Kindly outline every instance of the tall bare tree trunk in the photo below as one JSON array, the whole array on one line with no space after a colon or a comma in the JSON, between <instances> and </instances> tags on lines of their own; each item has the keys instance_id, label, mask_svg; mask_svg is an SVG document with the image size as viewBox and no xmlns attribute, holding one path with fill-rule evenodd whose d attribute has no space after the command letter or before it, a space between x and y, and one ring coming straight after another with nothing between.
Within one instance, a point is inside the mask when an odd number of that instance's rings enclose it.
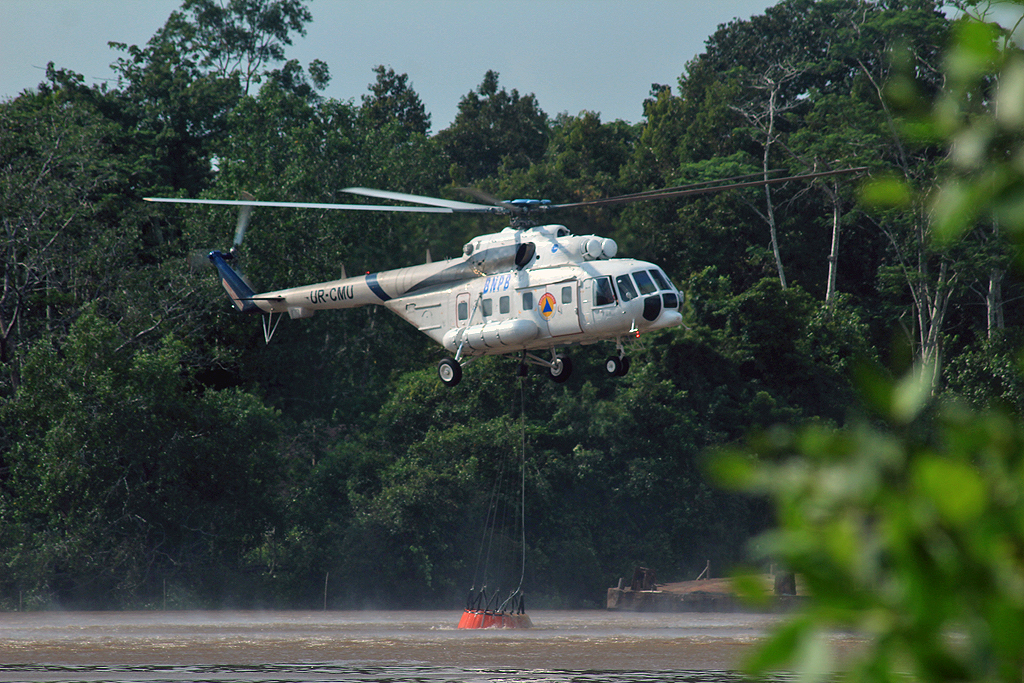
<instances>
[{"instance_id":1,"label":"tall bare tree trunk","mask_svg":"<svg viewBox=\"0 0 1024 683\"><path fill-rule=\"evenodd\" d=\"M764 189L766 204L766 211L765 216L770 228L771 245L782 289L787 289L787 284L778 244L777 231L770 186L766 184ZM768 181L769 167L769 155L774 134L774 123L777 100L777 88L773 88L770 93L769 101L768 126L763 155L763 171L764 179Z\"/></svg>"},{"instance_id":2,"label":"tall bare tree trunk","mask_svg":"<svg viewBox=\"0 0 1024 683\"><path fill-rule=\"evenodd\" d=\"M918 272L922 276L917 286L912 286L911 290L917 311L920 349L919 354L923 368L930 368L932 373L931 380L933 391L937 391L939 387L943 357L942 333L949 305L953 292L953 285L957 278L956 274L950 273L949 262L943 259L940 265L939 276L934 282L929 282L927 268L922 265Z\"/></svg>"},{"instance_id":3,"label":"tall bare tree trunk","mask_svg":"<svg viewBox=\"0 0 1024 683\"><path fill-rule=\"evenodd\" d=\"M841 209L838 188L834 188L834 192L830 193L833 209L832 241L830 251L828 258L828 273L825 302L826 306L831 306L834 300L836 293L836 285L839 253Z\"/></svg>"},{"instance_id":4,"label":"tall bare tree trunk","mask_svg":"<svg viewBox=\"0 0 1024 683\"><path fill-rule=\"evenodd\" d=\"M1003 307L1002 282L1005 276L1005 270L993 267L990 271L988 292L986 297L987 313L987 336L991 340L995 333L1005 327Z\"/></svg>"}]
</instances>

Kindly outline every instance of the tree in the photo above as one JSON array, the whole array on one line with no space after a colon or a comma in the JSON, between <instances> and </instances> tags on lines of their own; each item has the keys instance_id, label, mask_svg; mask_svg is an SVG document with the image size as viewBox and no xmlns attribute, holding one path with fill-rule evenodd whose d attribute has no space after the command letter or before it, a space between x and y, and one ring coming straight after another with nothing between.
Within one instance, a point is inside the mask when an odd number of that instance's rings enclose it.
<instances>
[{"instance_id":1,"label":"tree","mask_svg":"<svg viewBox=\"0 0 1024 683\"><path fill-rule=\"evenodd\" d=\"M284 60L284 45L291 44L290 33L304 34L304 24L312 18L301 0L185 0L180 11L173 11L164 26L142 47L113 42L111 46L127 54L114 63L121 83L120 104L122 124L152 141L151 147L163 183L176 190L181 188L191 195L197 194L212 178L211 161L216 144L225 136L228 113L253 85L266 76L307 96L312 92L298 63L289 61L281 70L270 70L270 64ZM324 87L329 79L326 65L318 60L309 66L315 87Z\"/></svg>"},{"instance_id":2,"label":"tree","mask_svg":"<svg viewBox=\"0 0 1024 683\"><path fill-rule=\"evenodd\" d=\"M106 294L113 276L108 267L109 262L133 258L139 245L131 229L111 229L112 216L133 164L119 147L119 130L102 116L96 105L60 88L47 89L37 94L27 94L0 105L0 227L2 286L0 290L0 362L5 370L2 395L18 388L21 354L39 335L64 333L67 315L73 316L81 304L101 293Z\"/></svg>"},{"instance_id":3,"label":"tree","mask_svg":"<svg viewBox=\"0 0 1024 683\"><path fill-rule=\"evenodd\" d=\"M193 60L200 69L219 78L238 78L244 94L249 94L251 85L258 83L270 64L284 60L284 46L292 44L291 33L305 35L305 24L313 19L302 0L185 0L180 11L173 12L164 26L154 35L149 44L150 51L160 44L174 44L185 59ZM133 55L141 53L133 46L127 50ZM127 49L123 44L114 44L120 49Z\"/></svg>"},{"instance_id":4,"label":"tree","mask_svg":"<svg viewBox=\"0 0 1024 683\"><path fill-rule=\"evenodd\" d=\"M927 0L873 4L856 0L788 0L766 10L765 15L725 25L709 39L707 51L689 64L679 83L679 97L663 88L649 104L649 115L634 162L640 174L657 168L664 184L678 184L694 177L693 166L728 157L749 166L757 158L760 169L784 167L800 172L863 164L878 172L897 174L921 189L933 183L941 149L924 141L906 141L899 136L900 115L882 95L891 79L888 55L894 50L914 68L930 93L940 88L940 51L947 34L948 20ZM780 282L798 280L810 291L821 289L824 301L831 303L842 288L855 294L860 302L890 302L902 308L908 333L920 358L942 360L951 307L964 295L972 260L964 250L939 252L928 245L927 207L919 202L918 211L895 214L854 208L851 184L829 187L820 180L815 193L805 193L806 186L776 187L759 208L746 193L732 192L733 207L716 198L690 200L695 208L641 207L626 212L633 235L658 230L649 239L673 246L657 255L671 261L698 231L718 230L743 245L747 251L710 261L740 286L757 280L770 258ZM745 233L752 213L775 225L776 236L766 250ZM844 281L839 265L841 228L850 231L858 257L847 261L860 271ZM942 362L928 364L939 372Z\"/></svg>"},{"instance_id":5,"label":"tree","mask_svg":"<svg viewBox=\"0 0 1024 683\"><path fill-rule=\"evenodd\" d=\"M126 85L119 93L121 118L124 126L136 136L146 139L160 184L195 195L209 182L211 175L211 145L224 134L228 112L237 102L241 92L237 79L202 73L194 61L184 53L181 46L168 42L152 43L143 51L135 46L127 48L131 58L119 58L117 68Z\"/></svg>"},{"instance_id":6,"label":"tree","mask_svg":"<svg viewBox=\"0 0 1024 683\"><path fill-rule=\"evenodd\" d=\"M597 113L584 111L577 116L561 114L552 122L550 140L542 158L526 167L503 172L493 181L480 183L481 188L498 197L526 196L547 198L559 202L594 200L624 193L619 176L620 168L629 159L637 139L638 127L619 121L603 123ZM579 210L561 214L559 219L576 231L609 234L614 231L613 221L615 213L606 207L594 210Z\"/></svg>"},{"instance_id":7,"label":"tree","mask_svg":"<svg viewBox=\"0 0 1024 683\"><path fill-rule=\"evenodd\" d=\"M686 326L644 337L626 377L611 379L601 369L608 348L578 347L574 381L556 386L537 374L517 379L514 358L478 358L459 387L444 389L431 368L440 350L381 306L284 321L268 347L254 318L235 314L212 271L185 268L186 253L226 247L236 219L233 208L145 205L137 196L175 192L230 199L245 190L260 199L346 202L343 188L360 184L440 197L466 179L495 196L539 195L559 202L762 172L766 164L796 171L865 163L901 176L904 156L916 189L930 187L946 148L913 115L917 96L885 101L903 82L884 56L898 35L910 36L918 68L942 63L933 47L947 23L928 3L785 0L761 18L722 27L674 87L655 85L638 127L585 112L546 119L533 98L504 91L493 72L461 102L459 125L428 138L429 119L406 77L381 66L361 103L332 101L315 93L327 69L265 61L245 87L248 60L211 62L196 24L229 26L234 5L219 1L222 23L185 11L153 42L125 53L120 85L87 89L78 75L52 68L38 91L0 105L0 171L8 285L0 304L0 321L18 381L0 390L0 565L0 604L14 605L21 589L35 606L47 600L94 606L152 606L166 577L171 605L218 604L218 596L246 594L266 605L320 607L328 573L330 605L359 606L366 574L383 576L372 588L381 604L454 605L465 595L498 465L527 443L527 590L554 605L597 605L608 583L640 563L653 563L663 578L692 578L708 561L727 567L769 518L766 500L714 489L699 466L704 448L740 441L748 430L814 422L823 430L857 423L849 374L856 357L884 356L891 327L913 315L915 221L938 206L922 201L908 218L898 206L855 205L851 186L776 185L772 201L787 287L783 291L763 218L763 191L756 188L687 200L650 202L566 217L571 229L615 237L623 254L657 261L684 287ZM461 249L460 232L495 226L492 219L256 209L238 265L264 290L404 265ZM946 394L1019 403L1022 383L1012 369L1022 313L1003 238L1016 232L1013 193L982 225L941 252L958 277L945 306ZM969 144L945 162L975 194L993 179L972 176L1018 157L1018 140L1001 121L995 128L964 133L1003 152L961 168ZM757 83L775 64L799 65L794 78L778 81L771 136L733 106L764 104ZM990 103L997 79L982 79L965 101ZM910 197L907 181L870 189ZM928 246L929 273L940 273L938 249ZM924 71L925 87L935 90L944 77ZM920 134L913 141L893 135L905 124ZM971 110L981 121L997 110Z\"/></svg>"},{"instance_id":8,"label":"tree","mask_svg":"<svg viewBox=\"0 0 1024 683\"><path fill-rule=\"evenodd\" d=\"M221 579L237 570L246 550L274 523L276 506L268 473L274 470L279 416L242 391L198 392L182 366L186 345L170 337L155 349L126 352L119 332L90 306L75 322L65 342L56 348L46 339L35 344L25 363L24 380L16 396L0 408L0 422L18 438L2 456L6 473L0 504L0 515L8 522L2 552L5 563L20 568L15 588L7 584L7 598L23 589L32 602L96 608L116 599L130 605L157 599L164 580L191 586L205 600L223 598Z\"/></svg>"},{"instance_id":9,"label":"tree","mask_svg":"<svg viewBox=\"0 0 1024 683\"><path fill-rule=\"evenodd\" d=\"M456 182L471 182L493 175L502 165L507 169L523 168L542 157L548 137L548 118L538 105L533 95L521 96L515 88L509 93L504 88L498 89L498 73L488 70L478 88L461 98L456 117L450 127L438 133L436 137L442 149L452 162L452 175Z\"/></svg>"},{"instance_id":10,"label":"tree","mask_svg":"<svg viewBox=\"0 0 1024 683\"><path fill-rule=\"evenodd\" d=\"M396 122L408 131L426 135L430 127L430 116L426 111L418 95L408 83L408 74L395 74L393 69L378 65L373 70L376 75L376 81L369 86L370 93L362 96L361 116L365 118L368 129L379 128L389 123Z\"/></svg>"},{"instance_id":11,"label":"tree","mask_svg":"<svg viewBox=\"0 0 1024 683\"><path fill-rule=\"evenodd\" d=\"M770 178L772 148L778 137L778 121L786 112L801 105L800 101L780 102L780 95L790 82L802 78L807 68L802 65L783 64L769 64L767 71L757 76L751 87L760 94L759 99L765 100L761 108L758 103L735 107L751 125L755 127L763 135L762 150L762 176L766 181ZM781 287L786 290L787 284L778 244L777 227L771 186L766 184L762 187L765 199L763 217L769 228L772 251Z\"/></svg>"}]
</instances>

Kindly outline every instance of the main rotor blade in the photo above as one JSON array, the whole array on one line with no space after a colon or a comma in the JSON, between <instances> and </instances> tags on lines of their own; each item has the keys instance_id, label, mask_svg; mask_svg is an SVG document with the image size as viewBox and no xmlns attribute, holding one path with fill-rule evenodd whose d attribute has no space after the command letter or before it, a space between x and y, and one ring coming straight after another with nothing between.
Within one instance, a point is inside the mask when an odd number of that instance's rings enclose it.
<instances>
[{"instance_id":1,"label":"main rotor blade","mask_svg":"<svg viewBox=\"0 0 1024 683\"><path fill-rule=\"evenodd\" d=\"M644 198L654 195L660 195L662 193L727 183L734 181L738 181L745 180L749 178L764 178L766 172L760 172L740 175L686 184L682 185L643 191L617 197L614 199L627 198ZM786 169L772 169L767 171L767 174L776 174Z\"/></svg>"},{"instance_id":2,"label":"main rotor blade","mask_svg":"<svg viewBox=\"0 0 1024 683\"><path fill-rule=\"evenodd\" d=\"M552 209L573 208L587 206L604 206L653 199L664 199L737 189L776 184L797 180L806 180L829 176L867 171L867 167L852 168L762 180L727 184L707 187L707 182L698 183L693 186L682 186L675 188L667 188L604 199L554 205L550 206Z\"/></svg>"},{"instance_id":3,"label":"main rotor blade","mask_svg":"<svg viewBox=\"0 0 1024 683\"><path fill-rule=\"evenodd\" d=\"M469 187L458 187L457 190L471 196L480 201L490 205L506 208L509 208L506 203L477 188Z\"/></svg>"},{"instance_id":4,"label":"main rotor blade","mask_svg":"<svg viewBox=\"0 0 1024 683\"><path fill-rule=\"evenodd\" d=\"M296 208L340 210L383 211L433 213L454 213L454 209L438 207L422 207L379 205L342 204L297 202L287 202L197 199L148 197L144 201L167 203L193 204L282 208ZM479 207L488 211L490 207Z\"/></svg>"},{"instance_id":5,"label":"main rotor blade","mask_svg":"<svg viewBox=\"0 0 1024 683\"><path fill-rule=\"evenodd\" d=\"M508 213L507 208L500 205L496 207L430 197L398 192L359 187L349 187L341 191L375 198L424 204L431 206L447 208L455 212Z\"/></svg>"}]
</instances>

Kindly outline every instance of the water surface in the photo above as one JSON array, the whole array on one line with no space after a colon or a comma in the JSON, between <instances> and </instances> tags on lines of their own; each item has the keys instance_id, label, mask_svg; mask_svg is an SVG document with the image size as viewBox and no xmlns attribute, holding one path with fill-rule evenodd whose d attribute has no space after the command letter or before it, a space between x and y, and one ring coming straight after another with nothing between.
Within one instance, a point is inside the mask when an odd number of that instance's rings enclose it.
<instances>
[{"instance_id":1,"label":"water surface","mask_svg":"<svg viewBox=\"0 0 1024 683\"><path fill-rule=\"evenodd\" d=\"M568 681L733 683L740 678L732 674L751 645L763 638L779 616L743 614L647 614L594 611L531 611L535 628L527 630L457 630L460 612L400 611L331 612L155 611L147 612L81 612L7 613L0 615L0 681L114 681L121 683L136 681L365 681L395 683L402 681Z\"/></svg>"}]
</instances>

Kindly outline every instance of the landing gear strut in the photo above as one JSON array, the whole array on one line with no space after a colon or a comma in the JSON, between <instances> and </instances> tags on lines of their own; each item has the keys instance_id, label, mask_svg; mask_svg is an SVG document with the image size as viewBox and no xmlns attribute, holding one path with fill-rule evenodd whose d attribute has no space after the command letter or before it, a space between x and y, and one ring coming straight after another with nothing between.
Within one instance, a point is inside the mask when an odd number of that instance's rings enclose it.
<instances>
[{"instance_id":1,"label":"landing gear strut","mask_svg":"<svg viewBox=\"0 0 1024 683\"><path fill-rule=\"evenodd\" d=\"M620 377L626 375L630 367L630 361L629 357L625 355L625 348L622 338L617 338L616 343L617 355L609 357L606 362L605 368L609 375L616 377Z\"/></svg>"},{"instance_id":2,"label":"landing gear strut","mask_svg":"<svg viewBox=\"0 0 1024 683\"><path fill-rule=\"evenodd\" d=\"M571 375L573 366L571 360L567 355L561 354L556 354L552 348L552 355L551 360L544 359L532 353L524 351L519 367L517 372L519 376L526 376L526 371L528 364L536 365L547 369L550 378L557 383L563 383L567 381Z\"/></svg>"}]
</instances>

